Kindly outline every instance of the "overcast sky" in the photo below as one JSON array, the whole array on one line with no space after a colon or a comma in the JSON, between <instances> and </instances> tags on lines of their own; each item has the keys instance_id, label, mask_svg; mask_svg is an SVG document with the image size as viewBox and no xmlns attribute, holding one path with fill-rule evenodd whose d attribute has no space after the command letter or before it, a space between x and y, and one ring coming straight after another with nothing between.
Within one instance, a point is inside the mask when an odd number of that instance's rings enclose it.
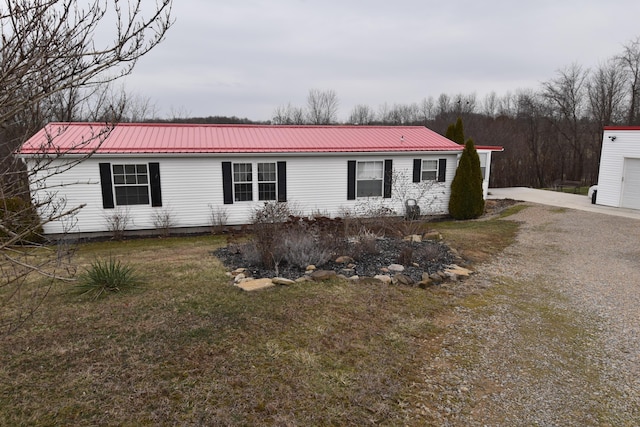
<instances>
[{"instance_id":1,"label":"overcast sky","mask_svg":"<svg viewBox=\"0 0 640 427\"><path fill-rule=\"evenodd\" d=\"M640 36L640 0L486 0L482 1L382 0L175 0L173 12L175 23L166 36L166 40L141 60L125 84L128 90L155 103L159 117L182 116L235 116L258 120L269 120L275 107L289 103L304 107L309 89L334 90L340 101L339 120L346 120L354 104L367 104L376 110L380 104L407 104L441 94L476 93L479 100L493 90L499 95L525 88L539 89L540 83L554 77L557 71L574 63L591 68L621 52L624 44Z\"/></svg>"}]
</instances>

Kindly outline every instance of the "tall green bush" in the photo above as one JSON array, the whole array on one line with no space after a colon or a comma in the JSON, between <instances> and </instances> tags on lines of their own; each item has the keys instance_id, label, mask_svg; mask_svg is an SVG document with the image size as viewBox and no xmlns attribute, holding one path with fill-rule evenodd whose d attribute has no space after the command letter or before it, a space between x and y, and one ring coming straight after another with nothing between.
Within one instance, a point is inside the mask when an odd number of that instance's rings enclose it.
<instances>
[{"instance_id":1,"label":"tall green bush","mask_svg":"<svg viewBox=\"0 0 640 427\"><path fill-rule=\"evenodd\" d=\"M464 129L462 120L459 116L455 124L451 124L449 125L445 134L445 137L461 145L465 145Z\"/></svg>"},{"instance_id":2,"label":"tall green bush","mask_svg":"<svg viewBox=\"0 0 640 427\"><path fill-rule=\"evenodd\" d=\"M461 220L477 218L483 214L484 210L484 204L482 183L483 183L479 157L476 150L472 139L468 139L465 144L451 187L451 194L449 204L449 213L455 219Z\"/></svg>"}]
</instances>

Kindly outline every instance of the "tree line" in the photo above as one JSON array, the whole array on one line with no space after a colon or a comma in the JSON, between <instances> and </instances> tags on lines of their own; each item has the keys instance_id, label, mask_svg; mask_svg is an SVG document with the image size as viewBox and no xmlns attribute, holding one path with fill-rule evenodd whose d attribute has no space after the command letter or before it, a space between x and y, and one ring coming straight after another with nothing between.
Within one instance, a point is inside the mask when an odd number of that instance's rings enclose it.
<instances>
[{"instance_id":1,"label":"tree line","mask_svg":"<svg viewBox=\"0 0 640 427\"><path fill-rule=\"evenodd\" d=\"M411 104L383 104L375 108L365 104L354 105L346 120L340 122L337 117L339 102L336 91L312 89L308 94L306 106L287 105L276 107L273 113L271 124L291 124L414 125L426 126L444 136L448 125L461 117L468 135L472 135L477 145L496 145L504 147L504 152L495 155L492 160L491 187L518 186L547 187L557 180L580 181L586 185L597 182L603 127L613 125L640 126L640 37L627 43L619 53L591 70L574 63L557 71L556 75L544 82L536 89L520 89L500 96L493 92L480 99L474 94L441 94L436 98L430 96Z\"/></svg>"}]
</instances>

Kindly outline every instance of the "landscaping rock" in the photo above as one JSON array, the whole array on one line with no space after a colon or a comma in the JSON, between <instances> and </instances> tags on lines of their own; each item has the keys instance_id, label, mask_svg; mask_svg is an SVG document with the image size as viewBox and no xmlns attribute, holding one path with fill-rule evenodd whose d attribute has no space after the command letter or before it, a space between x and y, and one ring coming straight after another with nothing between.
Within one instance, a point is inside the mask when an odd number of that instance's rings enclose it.
<instances>
[{"instance_id":1,"label":"landscaping rock","mask_svg":"<svg viewBox=\"0 0 640 427\"><path fill-rule=\"evenodd\" d=\"M237 276L239 274L244 273L248 270L245 268L237 268L231 272L232 275Z\"/></svg>"},{"instance_id":2,"label":"landscaping rock","mask_svg":"<svg viewBox=\"0 0 640 427\"><path fill-rule=\"evenodd\" d=\"M388 271L392 273L399 273L404 271L405 269L406 268L402 265L398 264L392 264L388 266Z\"/></svg>"},{"instance_id":3,"label":"landscaping rock","mask_svg":"<svg viewBox=\"0 0 640 427\"><path fill-rule=\"evenodd\" d=\"M392 283L392 279L390 276L386 275L377 275L373 278L376 279L385 284L390 284Z\"/></svg>"},{"instance_id":4,"label":"landscaping rock","mask_svg":"<svg viewBox=\"0 0 640 427\"><path fill-rule=\"evenodd\" d=\"M270 278L265 278L259 279L247 280L237 284L239 288L245 291L254 291L268 288L276 286L275 285Z\"/></svg>"},{"instance_id":5,"label":"landscaping rock","mask_svg":"<svg viewBox=\"0 0 640 427\"><path fill-rule=\"evenodd\" d=\"M279 285L283 285L287 286L292 285L296 283L294 280L286 279L288 278L279 277L275 277L271 279L274 284Z\"/></svg>"},{"instance_id":6,"label":"landscaping rock","mask_svg":"<svg viewBox=\"0 0 640 427\"><path fill-rule=\"evenodd\" d=\"M437 273L433 273L428 276L428 278L432 280L433 282L438 283L443 281L443 277L441 276Z\"/></svg>"},{"instance_id":7,"label":"landscaping rock","mask_svg":"<svg viewBox=\"0 0 640 427\"><path fill-rule=\"evenodd\" d=\"M454 274L458 276L468 277L472 272L472 271L466 268L454 264L449 266L449 268L445 269L444 272L447 276L450 276Z\"/></svg>"},{"instance_id":8,"label":"landscaping rock","mask_svg":"<svg viewBox=\"0 0 640 427\"><path fill-rule=\"evenodd\" d=\"M331 270L314 270L310 275L311 279L315 281L325 281L330 280L336 277L337 275L335 271Z\"/></svg>"},{"instance_id":9,"label":"landscaping rock","mask_svg":"<svg viewBox=\"0 0 640 427\"><path fill-rule=\"evenodd\" d=\"M406 275L400 273L396 273L398 274L395 274L392 280L393 283L399 285L412 285L415 283L414 282L412 278Z\"/></svg>"},{"instance_id":10,"label":"landscaping rock","mask_svg":"<svg viewBox=\"0 0 640 427\"><path fill-rule=\"evenodd\" d=\"M424 234L423 235L423 239L426 240L432 240L437 241L442 240L442 236L439 232L435 231L431 231Z\"/></svg>"},{"instance_id":11,"label":"landscaping rock","mask_svg":"<svg viewBox=\"0 0 640 427\"><path fill-rule=\"evenodd\" d=\"M239 273L235 275L234 280L235 283L239 283L241 281L246 278L246 275L243 273Z\"/></svg>"},{"instance_id":12,"label":"landscaping rock","mask_svg":"<svg viewBox=\"0 0 640 427\"><path fill-rule=\"evenodd\" d=\"M313 281L312 280L310 277L306 276L302 276L296 279L295 280L296 283L301 283Z\"/></svg>"},{"instance_id":13,"label":"landscaping rock","mask_svg":"<svg viewBox=\"0 0 640 427\"><path fill-rule=\"evenodd\" d=\"M364 276L366 277L360 277L358 281L358 283L366 285L380 285L384 283L380 280L380 279L372 277L368 277Z\"/></svg>"},{"instance_id":14,"label":"landscaping rock","mask_svg":"<svg viewBox=\"0 0 640 427\"><path fill-rule=\"evenodd\" d=\"M427 288L433 284L433 282L432 280L427 278L426 280L419 281L417 285L422 289L426 289Z\"/></svg>"},{"instance_id":15,"label":"landscaping rock","mask_svg":"<svg viewBox=\"0 0 640 427\"><path fill-rule=\"evenodd\" d=\"M418 243L422 242L422 236L417 234L413 234L411 235L406 236L402 239L405 241L411 242Z\"/></svg>"},{"instance_id":16,"label":"landscaping rock","mask_svg":"<svg viewBox=\"0 0 640 427\"><path fill-rule=\"evenodd\" d=\"M348 256L341 256L337 258L336 257L335 263L340 264L346 264L353 263L354 261L354 259Z\"/></svg>"},{"instance_id":17,"label":"landscaping rock","mask_svg":"<svg viewBox=\"0 0 640 427\"><path fill-rule=\"evenodd\" d=\"M232 247L220 248L215 251L216 256L228 267L228 271L242 271L247 276L251 275L257 278L264 278L281 277L294 280L302 276L309 276L313 270L332 270L339 274L343 274L348 277L355 275L362 277L372 277L378 274L384 274L392 277L397 273L401 273L412 278L415 283L421 281L423 272L432 273L446 269L452 264L463 265L453 259L448 246L442 243L424 240L420 243L413 242L409 243L397 237L384 237L376 240L374 251L363 250L358 243L348 243L346 248L340 247L338 254L342 256L348 256L353 258L353 254L358 253L357 261L345 263L335 263L337 256L322 264L310 265L308 269L304 266L301 268L293 264L280 264L278 271L266 268L258 264L246 266L247 260L243 258L242 252L234 251ZM397 261L402 253L409 247L412 251L412 257L404 264ZM388 268L391 263L403 264L404 270L391 272ZM343 270L346 268L352 269L353 272ZM337 261L349 261L344 258Z\"/></svg>"}]
</instances>

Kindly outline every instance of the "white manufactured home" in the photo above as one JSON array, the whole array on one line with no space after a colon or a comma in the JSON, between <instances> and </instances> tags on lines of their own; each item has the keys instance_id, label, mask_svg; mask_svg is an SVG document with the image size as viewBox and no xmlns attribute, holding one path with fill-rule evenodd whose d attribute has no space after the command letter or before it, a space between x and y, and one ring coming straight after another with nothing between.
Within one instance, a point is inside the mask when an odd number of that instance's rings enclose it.
<instances>
[{"instance_id":1,"label":"white manufactured home","mask_svg":"<svg viewBox=\"0 0 640 427\"><path fill-rule=\"evenodd\" d=\"M127 230L153 230L158 228L158 213L169 215L174 228L186 229L208 227L217 219L229 225L248 224L256 208L267 202L287 202L303 214L320 213L333 217L372 207L383 207L403 215L407 199L415 199L423 214L447 214L450 188L463 147L424 127L414 126L303 126L169 124L119 124L109 129L96 123L51 123L27 141L18 153L37 178L31 189L35 202L51 199L56 203L43 205L41 215L48 218L47 206L82 207L70 218L51 221L44 225L45 234L108 232L110 220L117 215L128 217ZM490 172L491 153L501 147L478 147L487 191Z\"/></svg>"},{"instance_id":2,"label":"white manufactured home","mask_svg":"<svg viewBox=\"0 0 640 427\"><path fill-rule=\"evenodd\" d=\"M596 198L596 204L608 206L635 209L640 209L640 127L605 127L603 137L598 183Z\"/></svg>"}]
</instances>

